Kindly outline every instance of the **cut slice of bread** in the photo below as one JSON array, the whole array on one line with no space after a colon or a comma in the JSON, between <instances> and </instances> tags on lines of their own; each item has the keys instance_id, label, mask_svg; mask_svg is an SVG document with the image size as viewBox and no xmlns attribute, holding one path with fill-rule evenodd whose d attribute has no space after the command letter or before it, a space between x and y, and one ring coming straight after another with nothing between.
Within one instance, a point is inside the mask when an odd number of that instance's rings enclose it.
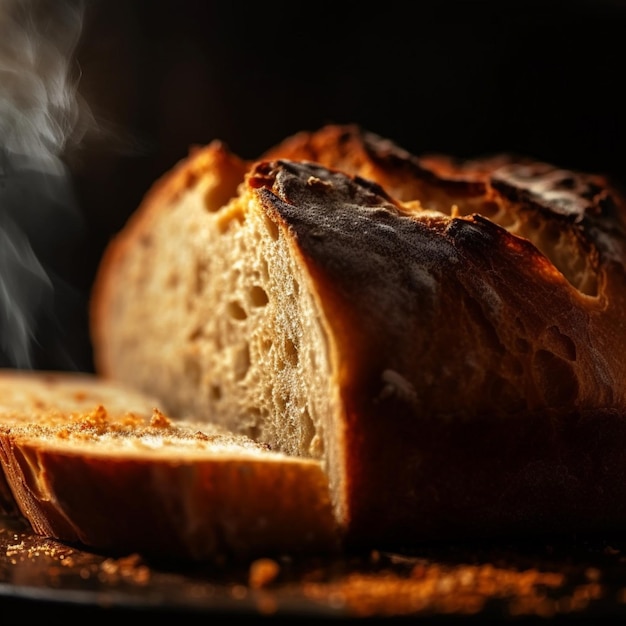
<instances>
[{"instance_id":1,"label":"cut slice of bread","mask_svg":"<svg viewBox=\"0 0 626 626\"><path fill-rule=\"evenodd\" d=\"M118 383L103 380L89 374L0 370L0 460L5 473L5 509L10 509L9 493L18 509L38 534L104 551L141 553L149 557L200 560L334 551L338 543L329 501L327 480L318 461L290 457L270 451L268 447L206 423L174 421L159 410L157 401Z\"/></svg>"},{"instance_id":2,"label":"cut slice of bread","mask_svg":"<svg viewBox=\"0 0 626 626\"><path fill-rule=\"evenodd\" d=\"M215 422L291 455L320 460L328 474L335 513L346 536L359 545L404 546L430 538L591 529L626 523L626 467L620 451L626 440L626 335L625 206L623 197L602 178L506 155L463 162L435 154L418 158L359 127L331 127L289 138L255 163L244 164L217 142L193 153L159 181L105 252L93 290L92 327L96 368L105 377L121 380L160 398L170 412Z\"/></svg>"}]
</instances>

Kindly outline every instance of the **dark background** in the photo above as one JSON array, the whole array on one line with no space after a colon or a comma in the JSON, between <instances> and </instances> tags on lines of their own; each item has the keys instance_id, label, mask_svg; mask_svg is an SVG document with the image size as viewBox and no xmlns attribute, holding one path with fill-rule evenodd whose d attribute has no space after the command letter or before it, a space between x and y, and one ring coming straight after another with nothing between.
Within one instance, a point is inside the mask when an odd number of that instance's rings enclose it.
<instances>
[{"instance_id":1,"label":"dark background","mask_svg":"<svg viewBox=\"0 0 626 626\"><path fill-rule=\"evenodd\" d=\"M626 3L616 0L527 1L349 2L224 2L193 0L105 0L87 3L82 34L74 56L80 71L79 91L93 118L93 129L66 154L83 223L64 246L56 271L65 286L57 291L53 314L40 315L34 338L32 367L91 370L87 314L89 291L103 247L134 209L154 180L187 154L189 147L219 138L242 157L253 158L291 133L333 122L354 122L391 139L415 153L438 151L466 157L501 150L518 152L573 168L604 172L620 182L626 179L626 107L622 93L626 67Z\"/></svg>"}]
</instances>

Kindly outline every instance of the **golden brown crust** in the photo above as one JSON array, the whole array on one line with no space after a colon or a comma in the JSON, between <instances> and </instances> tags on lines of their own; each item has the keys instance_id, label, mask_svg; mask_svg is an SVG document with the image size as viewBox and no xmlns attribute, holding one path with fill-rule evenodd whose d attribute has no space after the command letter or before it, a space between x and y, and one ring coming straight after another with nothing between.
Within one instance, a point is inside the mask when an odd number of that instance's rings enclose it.
<instances>
[{"instance_id":1,"label":"golden brown crust","mask_svg":"<svg viewBox=\"0 0 626 626\"><path fill-rule=\"evenodd\" d=\"M38 534L68 542L117 553L137 552L148 557L184 560L247 559L256 557L331 552L336 545L327 493L327 483L319 464L260 458L254 459L205 455L205 459L172 456L167 460L135 456L92 454L74 450L67 452L34 439L21 440L0 429L1 457L23 514Z\"/></svg>"}]
</instances>

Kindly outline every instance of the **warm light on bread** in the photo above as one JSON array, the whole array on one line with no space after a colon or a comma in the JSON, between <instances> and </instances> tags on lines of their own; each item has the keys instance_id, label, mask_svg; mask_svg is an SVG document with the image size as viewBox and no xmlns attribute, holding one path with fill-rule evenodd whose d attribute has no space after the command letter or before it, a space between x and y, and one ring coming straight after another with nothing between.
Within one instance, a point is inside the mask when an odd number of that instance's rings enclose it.
<instances>
[{"instance_id":1,"label":"warm light on bread","mask_svg":"<svg viewBox=\"0 0 626 626\"><path fill-rule=\"evenodd\" d=\"M329 126L289 137L254 162L244 162L217 141L195 150L159 180L104 254L94 286L90 315L98 386L123 384L156 399L138 420L118 413L132 404L122 393L119 404L93 399L74 416L63 400L50 413L9 395L22 417L3 408L0 444L7 480L3 500L17 505L40 533L110 549L135 547L149 552L168 543L167 552L200 558L290 549L324 550L335 541L335 521L345 547L408 548L425 540L621 529L626 523L626 379L625 199L606 179L505 154L462 162L443 155L414 156L389 141L354 126ZM108 514L128 517L112 531Z\"/></svg>"},{"instance_id":2,"label":"warm light on bread","mask_svg":"<svg viewBox=\"0 0 626 626\"><path fill-rule=\"evenodd\" d=\"M244 437L234 435L215 425L173 420L160 411L154 400L122 385L85 374L0 370L0 458L6 474L5 494L12 495L19 511L39 534L88 547L118 553L137 552L150 557L190 560L245 558L267 555L331 552L338 546L328 495L327 481L317 461L287 457Z\"/></svg>"},{"instance_id":3,"label":"warm light on bread","mask_svg":"<svg viewBox=\"0 0 626 626\"><path fill-rule=\"evenodd\" d=\"M169 411L217 423L296 457L320 459L329 476L335 513L348 540L358 545L407 546L424 539L617 527L626 523L626 466L621 455L626 435L626 334L623 329L626 300L624 199L605 179L507 155L462 162L439 154L416 157L387 140L353 126L331 126L289 137L254 163L244 164L217 142L191 154L158 182L105 253L94 289L91 319L98 372L158 395Z\"/></svg>"}]
</instances>

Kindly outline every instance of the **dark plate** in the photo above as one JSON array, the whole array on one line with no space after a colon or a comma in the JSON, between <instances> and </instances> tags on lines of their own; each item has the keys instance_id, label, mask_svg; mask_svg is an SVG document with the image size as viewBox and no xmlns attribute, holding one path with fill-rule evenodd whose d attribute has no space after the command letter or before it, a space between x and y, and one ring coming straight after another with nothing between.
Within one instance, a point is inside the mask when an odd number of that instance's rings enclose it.
<instances>
[{"instance_id":1,"label":"dark plate","mask_svg":"<svg viewBox=\"0 0 626 626\"><path fill-rule=\"evenodd\" d=\"M626 539L574 538L503 543L448 545L426 545L410 554L375 552L365 555L348 555L339 559L280 559L237 564L150 562L138 555L109 555L88 551L34 535L22 520L0 516L0 611L4 625L6 616L16 614L15 623L24 623L25 618L80 617L99 614L179 616L188 624L207 617L226 616L251 621L278 619L359 621L416 619L467 622L537 620L565 621L609 618L626 619Z\"/></svg>"}]
</instances>

